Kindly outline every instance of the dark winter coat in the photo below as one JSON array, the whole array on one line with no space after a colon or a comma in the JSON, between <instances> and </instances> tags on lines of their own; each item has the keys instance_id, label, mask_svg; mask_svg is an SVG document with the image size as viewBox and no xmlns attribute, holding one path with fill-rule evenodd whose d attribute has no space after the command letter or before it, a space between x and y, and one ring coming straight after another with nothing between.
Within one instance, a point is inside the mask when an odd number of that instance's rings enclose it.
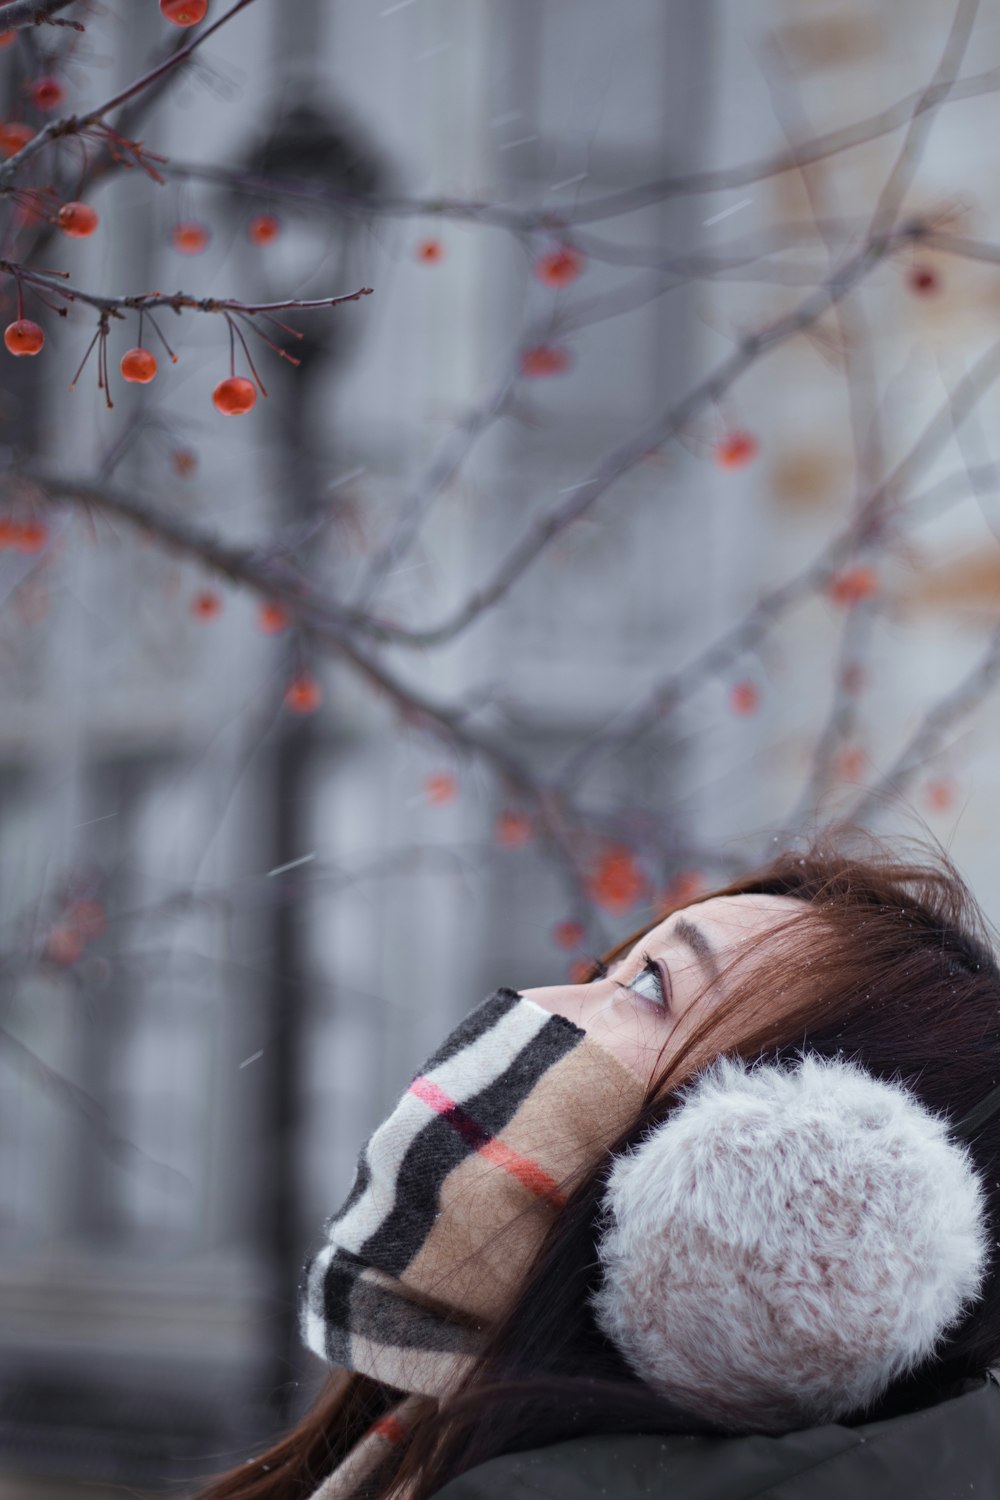
<instances>
[{"instance_id":1,"label":"dark winter coat","mask_svg":"<svg viewBox=\"0 0 1000 1500\"><path fill-rule=\"evenodd\" d=\"M884 1420L851 1426L832 1423L775 1436L756 1434L724 1438L622 1435L581 1438L494 1459L458 1477L438 1492L437 1500L1000 1500L1000 1371L962 1382L938 1403Z\"/></svg>"}]
</instances>

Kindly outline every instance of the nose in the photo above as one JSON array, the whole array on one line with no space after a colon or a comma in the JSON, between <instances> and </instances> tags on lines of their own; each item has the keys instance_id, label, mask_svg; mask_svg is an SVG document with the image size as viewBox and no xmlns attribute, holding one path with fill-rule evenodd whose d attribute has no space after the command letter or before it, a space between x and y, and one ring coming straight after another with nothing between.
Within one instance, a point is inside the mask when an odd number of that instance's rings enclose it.
<instances>
[{"instance_id":1,"label":"nose","mask_svg":"<svg viewBox=\"0 0 1000 1500\"><path fill-rule=\"evenodd\" d=\"M598 1010L606 1006L616 991L616 986L606 978L589 984L548 986L519 990L521 995L553 1013L562 1015L584 1029L588 1029L588 1021Z\"/></svg>"}]
</instances>

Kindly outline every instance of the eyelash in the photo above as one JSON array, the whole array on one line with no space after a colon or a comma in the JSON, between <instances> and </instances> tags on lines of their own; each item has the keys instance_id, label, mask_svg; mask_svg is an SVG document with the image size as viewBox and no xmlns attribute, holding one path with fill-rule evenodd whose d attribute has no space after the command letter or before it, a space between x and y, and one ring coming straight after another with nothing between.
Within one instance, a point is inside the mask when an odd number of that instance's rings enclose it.
<instances>
[{"instance_id":1,"label":"eyelash","mask_svg":"<svg viewBox=\"0 0 1000 1500\"><path fill-rule=\"evenodd\" d=\"M643 960L643 966L636 978L645 973L651 974L655 981L660 998L661 1006L665 1013L669 1008L668 1002L669 998L665 991L661 971L659 967L646 950L642 950L640 955Z\"/></svg>"},{"instance_id":2,"label":"eyelash","mask_svg":"<svg viewBox=\"0 0 1000 1500\"><path fill-rule=\"evenodd\" d=\"M665 992L660 968L646 950L642 950L640 955L644 963L635 978L647 973L651 974L655 981L661 998L661 1007L665 1014L669 1012L669 997ZM597 970L590 981L591 983L606 977L609 971L608 965L601 961L597 961ZM630 988L623 985L622 988Z\"/></svg>"}]
</instances>

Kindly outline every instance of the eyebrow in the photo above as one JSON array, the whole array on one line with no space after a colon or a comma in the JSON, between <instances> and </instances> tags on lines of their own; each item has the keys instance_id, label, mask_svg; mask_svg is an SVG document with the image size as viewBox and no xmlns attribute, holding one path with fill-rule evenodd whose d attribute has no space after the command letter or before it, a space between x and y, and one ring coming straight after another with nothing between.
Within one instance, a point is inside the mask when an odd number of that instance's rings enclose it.
<instances>
[{"instance_id":1,"label":"eyebrow","mask_svg":"<svg viewBox=\"0 0 1000 1500\"><path fill-rule=\"evenodd\" d=\"M700 928L682 916L674 924L673 935L688 946L700 962L708 971L713 981L718 981L720 971L715 951Z\"/></svg>"},{"instance_id":2,"label":"eyebrow","mask_svg":"<svg viewBox=\"0 0 1000 1500\"><path fill-rule=\"evenodd\" d=\"M683 917L679 917L671 929L671 936L678 939L691 949L695 956L710 975L713 982L719 980L720 970L716 952L701 929L692 922ZM623 957L612 968L617 969L627 961Z\"/></svg>"}]
</instances>

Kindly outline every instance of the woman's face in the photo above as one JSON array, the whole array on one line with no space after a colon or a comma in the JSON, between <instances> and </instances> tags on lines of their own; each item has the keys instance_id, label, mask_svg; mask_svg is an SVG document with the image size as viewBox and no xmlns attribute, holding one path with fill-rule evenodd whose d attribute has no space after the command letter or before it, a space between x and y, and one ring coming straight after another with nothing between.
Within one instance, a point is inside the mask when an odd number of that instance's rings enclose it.
<instances>
[{"instance_id":1,"label":"woman's face","mask_svg":"<svg viewBox=\"0 0 1000 1500\"><path fill-rule=\"evenodd\" d=\"M798 898L770 895L716 896L673 912L637 942L629 953L612 965L605 977L589 984L548 986L518 992L549 1011L568 1017L619 1058L646 1085L656 1069L677 1051L697 1021L726 1001L726 978L713 985L696 1015L689 1015L699 994L741 948L805 909ZM643 953L653 961L656 973L646 970ZM741 967L740 978L749 972Z\"/></svg>"}]
</instances>

